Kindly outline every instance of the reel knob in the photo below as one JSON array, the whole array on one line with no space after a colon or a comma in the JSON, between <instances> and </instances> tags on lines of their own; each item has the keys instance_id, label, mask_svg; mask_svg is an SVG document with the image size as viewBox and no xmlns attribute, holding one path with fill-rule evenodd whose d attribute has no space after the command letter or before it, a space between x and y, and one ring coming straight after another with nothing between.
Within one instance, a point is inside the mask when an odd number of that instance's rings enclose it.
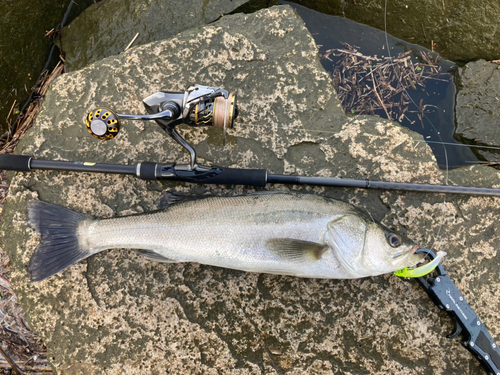
<instances>
[{"instance_id":1,"label":"reel knob","mask_svg":"<svg viewBox=\"0 0 500 375\"><path fill-rule=\"evenodd\" d=\"M87 115L86 122L87 129L91 135L98 139L103 140L108 140L113 139L117 135L120 130L121 126L119 118L117 114L113 111L105 107L101 107L92 111Z\"/></svg>"}]
</instances>

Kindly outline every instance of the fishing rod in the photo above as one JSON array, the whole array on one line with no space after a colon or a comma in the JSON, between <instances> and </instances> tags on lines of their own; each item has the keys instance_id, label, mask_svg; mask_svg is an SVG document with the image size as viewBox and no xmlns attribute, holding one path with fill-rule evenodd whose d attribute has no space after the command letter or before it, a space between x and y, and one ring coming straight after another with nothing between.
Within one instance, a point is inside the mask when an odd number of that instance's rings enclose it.
<instances>
[{"instance_id":1,"label":"fishing rod","mask_svg":"<svg viewBox=\"0 0 500 375\"><path fill-rule=\"evenodd\" d=\"M128 165L73 161L39 160L27 155L0 155L0 170L30 171L45 170L132 175L143 180L177 181L202 184L241 185L264 187L268 184L282 184L371 189L460 194L467 195L500 196L500 189L442 185L362 180L328 177L270 174L264 169L243 169L201 165L196 163L196 150L176 131L176 126L183 124L195 127L212 126L223 128L225 133L227 128L233 128L234 119L238 116L236 95L220 88L197 85L188 88L184 93L160 91L142 100L149 115L118 114L109 108L101 107L91 111L86 118L86 127L90 134L96 138L104 141L115 139L121 128L121 120L153 120L190 154L189 164L144 162Z\"/></svg>"}]
</instances>

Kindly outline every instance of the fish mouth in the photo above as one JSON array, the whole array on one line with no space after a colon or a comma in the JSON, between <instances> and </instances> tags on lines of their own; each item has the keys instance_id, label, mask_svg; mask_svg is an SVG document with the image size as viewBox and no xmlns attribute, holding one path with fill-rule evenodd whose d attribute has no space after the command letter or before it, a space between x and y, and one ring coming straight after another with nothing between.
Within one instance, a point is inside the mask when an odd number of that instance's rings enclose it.
<instances>
[{"instance_id":1,"label":"fish mouth","mask_svg":"<svg viewBox=\"0 0 500 375\"><path fill-rule=\"evenodd\" d=\"M413 256L415 253L419 248L417 245L414 245L409 251L405 251L399 252L393 255L392 256L393 259L398 258L402 256Z\"/></svg>"},{"instance_id":2,"label":"fish mouth","mask_svg":"<svg viewBox=\"0 0 500 375\"><path fill-rule=\"evenodd\" d=\"M415 254L416 252L419 248L417 245L415 245L410 252L408 258L410 264L409 267L413 267L422 262L425 258L426 254L424 253Z\"/></svg>"}]
</instances>

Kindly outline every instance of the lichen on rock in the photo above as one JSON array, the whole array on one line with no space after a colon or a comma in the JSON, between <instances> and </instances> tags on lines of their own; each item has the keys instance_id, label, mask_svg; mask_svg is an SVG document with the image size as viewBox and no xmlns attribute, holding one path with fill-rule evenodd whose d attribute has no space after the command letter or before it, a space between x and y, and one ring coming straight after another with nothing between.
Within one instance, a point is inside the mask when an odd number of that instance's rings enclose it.
<instances>
[{"instance_id":1,"label":"lichen on rock","mask_svg":"<svg viewBox=\"0 0 500 375\"><path fill-rule=\"evenodd\" d=\"M192 0L188 3L168 0L126 0L128 1L94 3L69 25L63 29L61 37L58 41L64 53L65 65L68 70L75 71L106 57L119 54L125 51L128 47L142 45L159 40L168 39L183 31L208 24L229 13L249 0ZM196 53L196 51L187 49L183 52Z\"/></svg>"}]
</instances>

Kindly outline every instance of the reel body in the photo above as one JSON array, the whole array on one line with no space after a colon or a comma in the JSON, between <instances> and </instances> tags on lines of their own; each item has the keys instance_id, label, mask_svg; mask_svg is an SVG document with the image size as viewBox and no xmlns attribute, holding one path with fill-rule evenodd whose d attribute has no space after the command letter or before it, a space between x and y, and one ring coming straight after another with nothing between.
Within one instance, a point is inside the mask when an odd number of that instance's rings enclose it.
<instances>
[{"instance_id":1,"label":"reel body","mask_svg":"<svg viewBox=\"0 0 500 375\"><path fill-rule=\"evenodd\" d=\"M220 88L197 85L188 88L184 93L180 92L159 91L142 100L149 115L118 114L105 106L92 111L87 115L86 124L89 133L99 140L109 140L115 138L121 128L121 120L125 119L138 120L155 120L168 134L188 151L191 159L187 170L202 169L206 171L207 167L196 166L196 152L176 130L175 127L180 124L184 124L195 127L210 126L220 127L224 129L232 128L234 120L238 114L236 95Z\"/></svg>"},{"instance_id":2,"label":"reel body","mask_svg":"<svg viewBox=\"0 0 500 375\"><path fill-rule=\"evenodd\" d=\"M143 102L149 114L160 113L168 109L168 105L177 104L181 111L177 118L168 119L166 118L155 120L163 127L171 127L183 123L190 126L212 126L226 128L232 128L233 122L237 115L236 95L215 87L197 86L193 86L183 93L164 91L158 92L144 99Z\"/></svg>"}]
</instances>

